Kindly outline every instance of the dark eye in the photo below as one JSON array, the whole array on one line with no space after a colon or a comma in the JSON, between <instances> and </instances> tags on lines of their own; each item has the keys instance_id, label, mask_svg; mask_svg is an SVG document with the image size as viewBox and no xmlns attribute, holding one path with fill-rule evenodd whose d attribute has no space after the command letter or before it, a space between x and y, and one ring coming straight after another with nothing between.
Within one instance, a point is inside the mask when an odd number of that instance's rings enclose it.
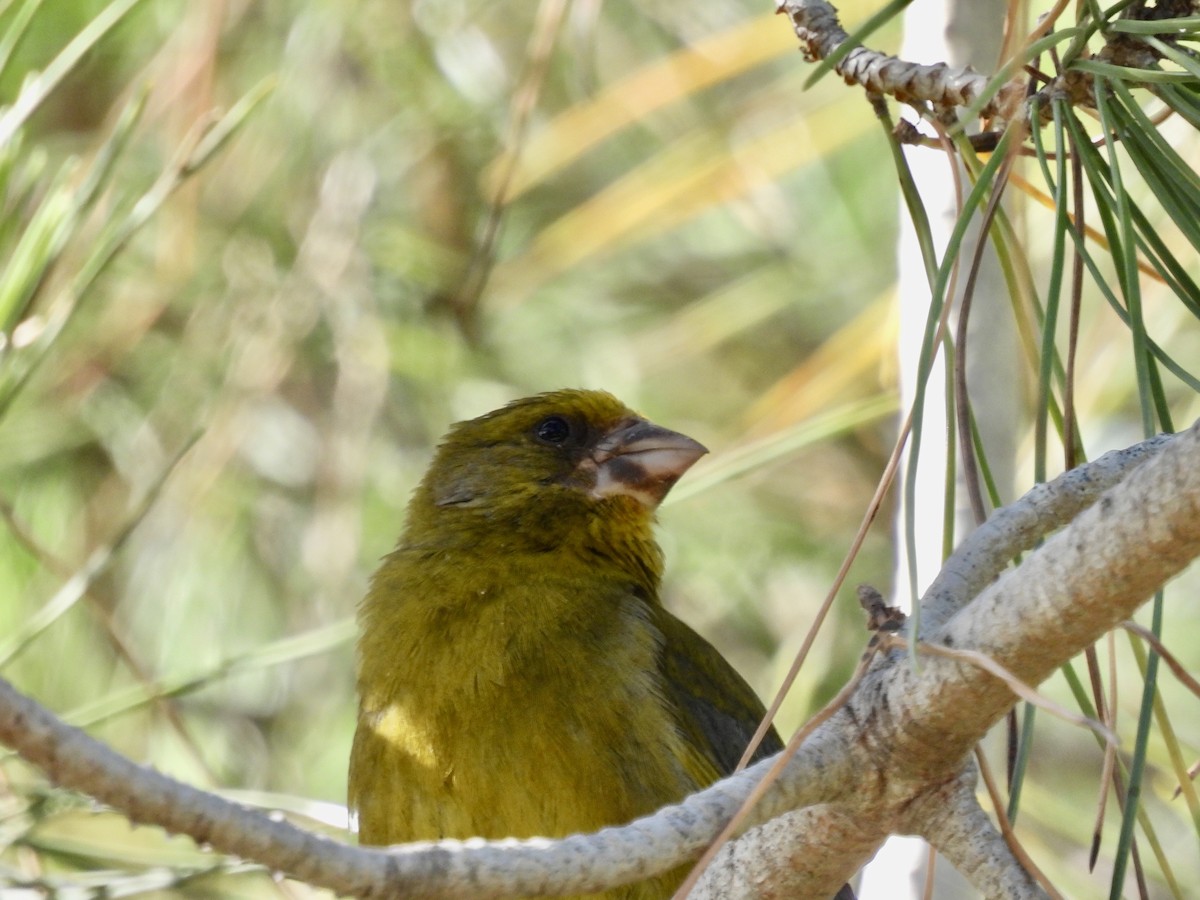
<instances>
[{"instance_id":1,"label":"dark eye","mask_svg":"<svg viewBox=\"0 0 1200 900\"><path fill-rule=\"evenodd\" d=\"M536 438L548 444L560 445L566 442L571 434L571 427L567 420L560 416L551 416L539 422L534 431Z\"/></svg>"}]
</instances>

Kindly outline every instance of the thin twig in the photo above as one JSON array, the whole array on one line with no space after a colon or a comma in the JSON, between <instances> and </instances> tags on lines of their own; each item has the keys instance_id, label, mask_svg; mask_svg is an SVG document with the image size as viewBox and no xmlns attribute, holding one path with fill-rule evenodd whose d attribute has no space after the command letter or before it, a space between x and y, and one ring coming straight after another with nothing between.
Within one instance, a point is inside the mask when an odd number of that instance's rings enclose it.
<instances>
[{"instance_id":1,"label":"thin twig","mask_svg":"<svg viewBox=\"0 0 1200 900\"><path fill-rule=\"evenodd\" d=\"M489 200L487 212L466 272L454 300L454 307L460 326L469 338L475 338L475 316L479 302L495 264L495 248L499 238L513 180L540 92L548 71L551 57L567 7L566 0L542 0L533 27L526 53L525 72L512 97L509 113L509 129L494 191Z\"/></svg>"},{"instance_id":2,"label":"thin twig","mask_svg":"<svg viewBox=\"0 0 1200 900\"><path fill-rule=\"evenodd\" d=\"M198 767L211 782L216 783L217 779L181 715L174 699L163 695L156 681L120 633L106 605L96 595L94 584L89 583L84 590L84 597L89 601L88 605L97 619L110 645L176 733ZM52 574L65 581L71 578L75 570L44 547L24 526L7 500L0 497L0 513L14 538L35 560Z\"/></svg>"},{"instance_id":3,"label":"thin twig","mask_svg":"<svg viewBox=\"0 0 1200 900\"><path fill-rule=\"evenodd\" d=\"M1063 900L1062 896L1057 890L1049 878L1037 865L1018 840L1006 812L1004 799L995 781L991 768L981 747L977 745L975 749L975 757L979 771L989 795L1001 834L1013 855L1019 860L1024 868L1034 877L1053 900Z\"/></svg>"}]
</instances>

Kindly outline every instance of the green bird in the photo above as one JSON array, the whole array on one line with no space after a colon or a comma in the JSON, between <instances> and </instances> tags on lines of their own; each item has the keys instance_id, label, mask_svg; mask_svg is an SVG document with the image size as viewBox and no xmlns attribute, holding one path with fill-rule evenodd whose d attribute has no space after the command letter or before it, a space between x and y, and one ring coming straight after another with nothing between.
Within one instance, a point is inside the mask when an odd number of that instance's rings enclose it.
<instances>
[{"instance_id":1,"label":"green bird","mask_svg":"<svg viewBox=\"0 0 1200 900\"><path fill-rule=\"evenodd\" d=\"M358 668L359 715L350 759L349 798L363 844L384 845L437 838L562 836L622 824L679 800L733 771L765 710L755 693L713 646L661 605L662 557L652 532L656 508L679 477L707 451L700 443L641 418L607 392L564 390L528 398L451 428L411 501L400 543L376 571L359 611ZM686 868L595 896L613 900L669 899ZM773 728L754 755L756 760L783 747Z\"/></svg>"}]
</instances>

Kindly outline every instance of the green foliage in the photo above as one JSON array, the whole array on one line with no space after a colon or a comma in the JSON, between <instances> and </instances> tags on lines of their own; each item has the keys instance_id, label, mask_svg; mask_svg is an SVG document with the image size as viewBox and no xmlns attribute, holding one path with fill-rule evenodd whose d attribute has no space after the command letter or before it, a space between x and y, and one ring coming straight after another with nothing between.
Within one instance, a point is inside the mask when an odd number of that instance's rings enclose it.
<instances>
[{"instance_id":1,"label":"green foliage","mask_svg":"<svg viewBox=\"0 0 1200 900\"><path fill-rule=\"evenodd\" d=\"M6 517L0 548L2 674L125 753L199 785L245 788L248 800L337 823L353 726L352 616L367 575L398 534L407 497L445 426L519 395L562 386L601 386L718 450L690 496L662 514L670 603L721 645L765 697L789 658L871 490L893 401L877 375L888 344L889 263L859 264L893 236L894 217L877 213L890 179L866 106L847 108L836 84L805 95L790 35L754 3L690 14L664 5L606 4L595 20L541 21L535 4L506 8L450 3L181 4L167 0L0 5L0 512ZM36 774L6 759L0 883L133 894L259 895L277 890L262 872L224 863L47 789ZM803 684L789 721L836 687L856 660L857 616L848 610L821 672ZM513 145L519 148L492 241L486 227ZM883 582L887 543L876 538L860 577ZM836 334L852 352L807 361ZM814 488L805 467L820 462L838 475ZM527 45L530 33L554 38L543 60ZM531 89L537 101L525 112L516 99Z\"/></svg>"},{"instance_id":2,"label":"green foliage","mask_svg":"<svg viewBox=\"0 0 1200 900\"><path fill-rule=\"evenodd\" d=\"M978 509L1007 501L987 478L988 450L975 428L989 410L972 406L957 388L947 400L923 397L938 349L949 353L952 367L966 353L965 328L946 338L935 328L955 277L972 282L977 264L957 248L969 217L983 213L1005 274L1027 357L999 377L1024 378L1036 386L1031 467L1037 481L1095 453L1189 423L1197 414L1196 319L1196 260L1200 245L1200 181L1195 176L1197 64L1192 44L1198 26L1196 19L1153 20L1157 7L1120 3L1105 11L1081 5L1078 22L1048 22L1049 34L1016 47L975 106L997 95L1022 62L1042 72L1027 106L1032 132L1021 121L1004 131L989 161L969 167L973 182L945 255L931 277L933 300L924 339L917 404L948 403L959 423L959 446L972 445L980 463L964 453L955 463L966 473L966 493L982 496ZM1046 686L1052 695L1069 687L1084 714L1115 716L1129 755L1117 759L1112 783L1086 788L1113 801L1092 814L1102 866L1090 882L1079 869L1053 868L1050 876L1068 893L1096 891L1096 879L1108 879L1112 898L1138 889L1134 883L1158 883L1177 897L1198 877L1194 865L1171 849L1182 831L1193 848L1200 833L1200 811L1185 760L1194 759L1200 737L1162 697L1177 688L1162 684L1158 655L1133 639L1131 657L1110 646L1116 680L1089 658L1090 689L1073 663L1064 669L1065 683ZM1031 710L1026 710L1008 804L1009 815L1037 821L1022 837L1038 859L1041 842L1085 844L1090 835L1048 810L1061 800L1041 780L1065 766L1063 735L1047 736ZM1147 618L1154 635L1181 634L1198 624L1186 605L1166 603L1161 594L1150 605ZM1030 216L1020 231L993 198L1016 187L1053 209L1052 217ZM1167 639L1167 646L1188 669L1200 663L1189 646ZM947 507L962 506L950 473ZM1185 796L1173 806L1162 802L1176 784ZM910 200L919 229L930 218ZM1024 148L1034 159L1018 164L1017 148ZM1125 700L1115 713L1110 706L1117 692ZM922 433L914 426L913 447L917 453ZM1087 804L1082 789L1072 800ZM1092 776L1101 777L1098 754Z\"/></svg>"}]
</instances>

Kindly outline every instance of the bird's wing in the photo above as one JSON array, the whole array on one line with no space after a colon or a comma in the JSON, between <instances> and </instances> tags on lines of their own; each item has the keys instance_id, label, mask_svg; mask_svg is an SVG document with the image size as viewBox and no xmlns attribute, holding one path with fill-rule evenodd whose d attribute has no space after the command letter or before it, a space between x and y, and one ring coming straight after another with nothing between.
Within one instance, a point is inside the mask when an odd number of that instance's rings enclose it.
<instances>
[{"instance_id":1,"label":"bird's wing","mask_svg":"<svg viewBox=\"0 0 1200 900\"><path fill-rule=\"evenodd\" d=\"M682 621L659 607L659 627L664 637L662 662L663 680L687 743L696 749L712 769L711 773L693 772L700 787L733 772L766 709L754 691L714 647ZM752 759L756 761L782 749L783 745L773 726L765 736Z\"/></svg>"},{"instance_id":2,"label":"bird's wing","mask_svg":"<svg viewBox=\"0 0 1200 900\"><path fill-rule=\"evenodd\" d=\"M765 712L764 706L747 683L713 646L679 619L659 607L659 626L664 636L662 664L664 679L687 743L698 750L701 760L693 760L689 769L702 787L732 772ZM750 761L755 762L782 749L784 744L772 726ZM855 894L848 884L843 886L832 900L855 900Z\"/></svg>"}]
</instances>

